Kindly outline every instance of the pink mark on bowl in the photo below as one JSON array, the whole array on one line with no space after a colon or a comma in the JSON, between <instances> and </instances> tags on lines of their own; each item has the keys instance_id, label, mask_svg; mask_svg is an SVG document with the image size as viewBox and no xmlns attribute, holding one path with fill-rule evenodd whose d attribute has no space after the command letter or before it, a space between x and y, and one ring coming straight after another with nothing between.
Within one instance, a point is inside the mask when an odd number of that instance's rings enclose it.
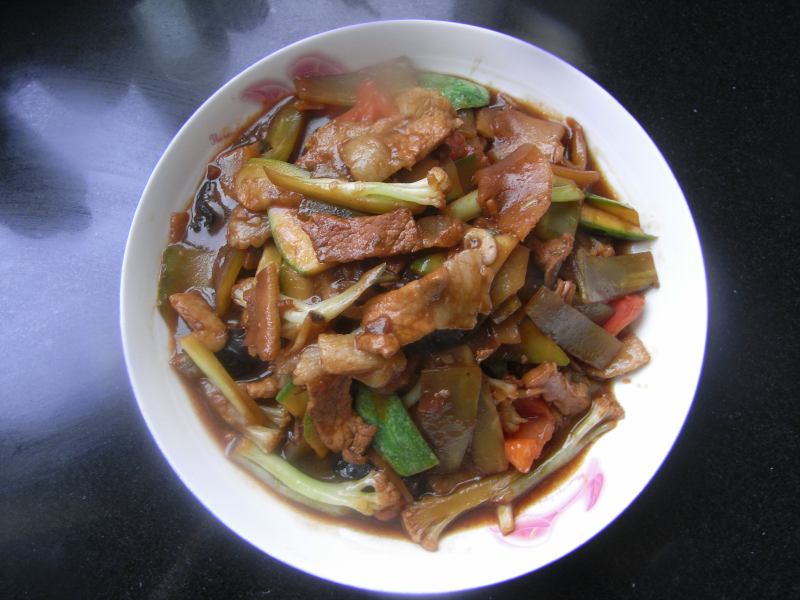
<instances>
[{"instance_id":1,"label":"pink mark on bowl","mask_svg":"<svg viewBox=\"0 0 800 600\"><path fill-rule=\"evenodd\" d=\"M497 526L491 527L490 531L504 541L513 545L531 545L543 541L550 533L556 522L565 512L571 506L585 496L587 512L593 508L598 500L604 484L604 476L596 459L592 459L586 470L572 479L564 488L569 489L578 485L577 489L552 510L544 514L531 513L518 516L516 520L516 529L504 537Z\"/></svg>"},{"instance_id":2,"label":"pink mark on bowl","mask_svg":"<svg viewBox=\"0 0 800 600\"><path fill-rule=\"evenodd\" d=\"M244 90L241 94L241 99L261 104L265 110L275 105L279 100L292 94L292 91L284 83L273 80L263 80L253 84Z\"/></svg>"},{"instance_id":3,"label":"pink mark on bowl","mask_svg":"<svg viewBox=\"0 0 800 600\"><path fill-rule=\"evenodd\" d=\"M300 57L291 64L287 70L289 78L331 75L343 73L347 71L344 65L337 60L322 53L312 53Z\"/></svg>"}]
</instances>

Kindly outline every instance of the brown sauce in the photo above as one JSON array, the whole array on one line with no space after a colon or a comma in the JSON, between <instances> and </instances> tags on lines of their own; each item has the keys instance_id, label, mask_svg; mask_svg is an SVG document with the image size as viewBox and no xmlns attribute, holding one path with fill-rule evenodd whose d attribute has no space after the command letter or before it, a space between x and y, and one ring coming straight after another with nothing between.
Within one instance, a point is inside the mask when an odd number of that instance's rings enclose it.
<instances>
[{"instance_id":1,"label":"brown sauce","mask_svg":"<svg viewBox=\"0 0 800 600\"><path fill-rule=\"evenodd\" d=\"M268 110L257 113L248 118L231 138L236 141L220 150L205 169L195 194L187 200L186 209L189 220L185 238L176 244L191 248L203 248L215 254L226 244L226 225L228 216L237 203L219 183L221 173L218 164L224 164L224 157L244 144L248 133L269 122L283 103L279 102ZM344 516L334 516L317 511L284 496L256 477L251 477L279 501L290 504L299 513L324 523L352 528L365 533L407 540L398 517L388 521L382 521L355 513ZM222 453L237 435L213 410L206 401L204 393L198 382L182 374L176 369L197 415L214 438ZM515 515L523 512L570 479L580 467L587 452L587 448L568 464L551 475L527 494L514 503ZM191 227L197 216L197 199L204 189L210 189L223 216L223 224L210 230L205 227ZM475 509L458 518L448 529L448 533L496 524L495 506L487 506ZM189 329L168 305L162 307L161 313L171 331L170 348L174 352L176 340L189 333ZM321 461L292 461L310 475L324 479L337 480L331 466L326 467ZM563 122L560 118L532 104L514 99L514 103L527 113L535 117ZM314 130L328 122L331 118L324 114L313 113L302 135L301 149ZM602 172L600 180L591 187L594 193L611 198L617 197ZM544 457L557 448L569 427L563 426L546 448ZM587 170L598 170L590 151ZM498 92L491 89L492 103L498 102ZM207 295L214 291L209 288L194 288Z\"/></svg>"}]
</instances>

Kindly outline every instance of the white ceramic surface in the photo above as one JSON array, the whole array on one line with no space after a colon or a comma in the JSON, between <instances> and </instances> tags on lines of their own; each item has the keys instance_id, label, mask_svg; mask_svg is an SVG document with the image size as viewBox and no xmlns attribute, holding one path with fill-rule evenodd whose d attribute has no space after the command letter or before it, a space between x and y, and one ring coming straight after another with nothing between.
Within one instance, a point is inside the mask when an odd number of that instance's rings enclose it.
<instances>
[{"instance_id":1,"label":"white ceramic surface","mask_svg":"<svg viewBox=\"0 0 800 600\"><path fill-rule=\"evenodd\" d=\"M279 560L317 576L350 585L382 591L411 592L452 591L491 584L533 571L573 550L599 532L634 500L658 469L678 435L691 404L701 368L706 332L706 288L701 250L692 218L680 189L663 157L642 128L609 94L573 67L536 47L498 33L461 24L426 21L399 21L365 24L331 31L298 42L266 57L230 81L201 106L174 138L156 167L141 197L126 247L121 286L121 327L127 366L140 409L158 445L180 478L206 507L238 535ZM207 161L215 155L214 134L233 130L258 108L241 95L264 79L290 83L286 70L299 57L320 51L353 69L405 54L420 68L467 76L582 122L595 155L622 199L639 209L644 229L660 236L652 246L662 287L648 294L647 312L637 331L652 354L652 364L615 389L627 418L595 446L578 477L596 483L592 502L572 504L536 543L512 543L485 527L445 536L437 553L427 552L408 541L378 537L308 518L274 497L224 457L201 422L168 363L168 330L154 307L161 252L166 244L169 212L181 209L194 191ZM563 489L548 501L568 492Z\"/></svg>"}]
</instances>

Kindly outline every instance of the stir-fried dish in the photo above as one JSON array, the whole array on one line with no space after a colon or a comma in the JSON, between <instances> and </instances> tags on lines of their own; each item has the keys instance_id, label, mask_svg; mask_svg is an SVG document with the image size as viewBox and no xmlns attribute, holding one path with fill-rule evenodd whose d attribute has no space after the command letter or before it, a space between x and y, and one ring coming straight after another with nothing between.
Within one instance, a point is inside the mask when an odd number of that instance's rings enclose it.
<instances>
[{"instance_id":1,"label":"stir-fried dish","mask_svg":"<svg viewBox=\"0 0 800 600\"><path fill-rule=\"evenodd\" d=\"M461 515L479 506L494 507L502 532L514 530L514 505L549 477L568 466L624 415L611 390L611 382L647 364L650 355L631 329L645 307L644 291L659 284L650 251L630 252L630 242L654 239L642 230L636 209L612 198L593 164L582 127L574 119L552 120L505 95L459 77L418 71L404 58L355 72L295 79L295 94L268 108L207 166L205 177L187 211L173 214L159 289L159 306L176 333L172 363L213 417L230 458L291 500L332 515L358 514L400 523L412 540L433 551L443 531Z\"/></svg>"}]
</instances>

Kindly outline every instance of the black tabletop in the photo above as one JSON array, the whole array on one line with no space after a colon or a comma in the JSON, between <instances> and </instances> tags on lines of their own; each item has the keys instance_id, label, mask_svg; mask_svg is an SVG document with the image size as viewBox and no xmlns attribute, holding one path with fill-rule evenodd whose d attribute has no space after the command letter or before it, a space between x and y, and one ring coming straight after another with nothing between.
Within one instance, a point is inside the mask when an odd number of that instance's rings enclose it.
<instances>
[{"instance_id":1,"label":"black tabletop","mask_svg":"<svg viewBox=\"0 0 800 600\"><path fill-rule=\"evenodd\" d=\"M0 594L4 597L134 597L327 598L370 595L322 581L277 562L235 536L205 510L170 470L140 418L123 363L118 322L118 295L121 260L130 221L147 178L172 136L203 100L238 71L289 42L342 25L389 18L430 18L468 22L505 32L550 50L598 81L636 117L662 150L683 188L699 230L708 276L710 319L704 370L689 420L664 466L635 503L599 536L555 564L515 581L463 594L467 598L701 598L798 597L800 410L797 405L798 270L794 243L798 225L798 68L799 4L644 2L349 0L341 3L282 0L62 2L26 2L4 7L0 49L0 533Z\"/></svg>"}]
</instances>

